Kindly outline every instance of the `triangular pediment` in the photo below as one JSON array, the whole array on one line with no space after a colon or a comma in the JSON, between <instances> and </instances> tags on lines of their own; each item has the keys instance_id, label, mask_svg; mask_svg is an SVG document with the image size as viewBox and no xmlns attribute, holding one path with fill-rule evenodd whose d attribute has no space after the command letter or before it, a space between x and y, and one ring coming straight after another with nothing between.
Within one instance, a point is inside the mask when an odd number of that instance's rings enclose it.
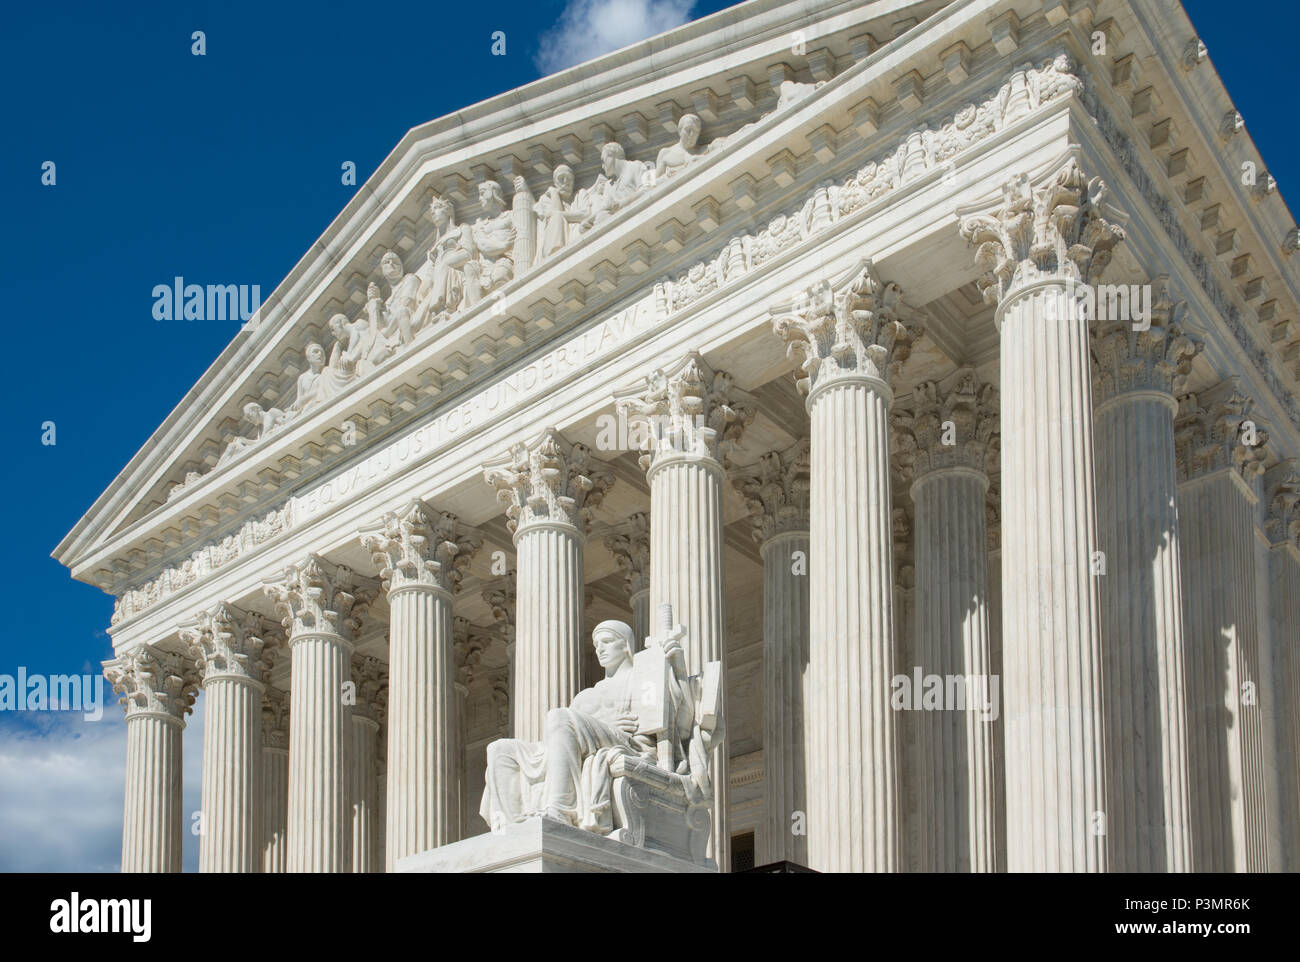
<instances>
[{"instance_id":1,"label":"triangular pediment","mask_svg":"<svg viewBox=\"0 0 1300 962\"><path fill-rule=\"evenodd\" d=\"M857 205L876 201L875 187L843 174L869 154L899 184L913 175L902 167L917 157L920 171L935 168L934 135L957 129L960 149L987 102L1005 125L1013 109L1036 109L1053 80L1042 42L1076 29L1075 50L1095 23L1053 20L1045 13L1021 24L1010 0L918 3L760 2L742 5L411 130L55 552L76 576L117 593L179 563L196 544L228 544L276 530L286 497L350 458L351 448L393 434L573 325L651 292L673 311L709 295L727 271L728 249L744 238L780 246L778 221L803 238L832 191L858 191ZM1040 59L1023 66L1008 63L1002 49L1023 34ZM1063 74L1054 96L1071 96L1073 75ZM572 192L554 173L563 166L572 172ZM699 119L699 142L681 135ZM1099 25L1119 37L1113 20Z\"/></svg>"},{"instance_id":2,"label":"triangular pediment","mask_svg":"<svg viewBox=\"0 0 1300 962\"><path fill-rule=\"evenodd\" d=\"M58 548L55 556L74 566L103 546L155 528L123 558L80 575L111 590L200 535L216 536L284 484L309 474L347 443L345 417L319 417L366 380L374 385L401 355L437 337L472 307L509 296L513 280L548 272L566 248L603 233L653 196L670 193L690 163L725 149L727 141L782 112L790 113L821 85L910 30L945 5L944 0L881 3L749 3L728 10L412 129ZM423 388L453 388L510 347L522 346L530 330L544 332L581 307L582 287L609 287L611 273L647 271L653 242L675 249L685 239L670 236L630 244L632 254L582 269L572 278L557 269L546 298L491 324L444 354L423 373ZM468 291L464 270L443 272L424 254L436 244L459 255L492 240L493 216L520 220L520 194L536 209L533 248L514 242L508 256L484 256L478 292ZM416 290L416 334L403 345L394 299L405 300L384 275L379 261L391 251L402 263L397 287ZM371 431L401 418L414 402L399 390L360 410ZM552 212L557 196L553 172L562 165L573 171L574 191L563 203L589 214L564 230ZM679 122L689 114L700 120L697 148L676 151ZM381 338L393 341L387 352L369 324L371 283L379 286ZM247 478L244 468L274 444L286 447L282 457ZM434 197L453 212L454 228L444 232L430 217ZM608 143L623 148L615 177L606 176L602 153ZM325 357L315 373L304 352L315 342ZM500 195L480 199L479 184L499 183ZM329 322L340 314L348 326L337 337ZM147 524L189 500L173 519Z\"/></svg>"}]
</instances>

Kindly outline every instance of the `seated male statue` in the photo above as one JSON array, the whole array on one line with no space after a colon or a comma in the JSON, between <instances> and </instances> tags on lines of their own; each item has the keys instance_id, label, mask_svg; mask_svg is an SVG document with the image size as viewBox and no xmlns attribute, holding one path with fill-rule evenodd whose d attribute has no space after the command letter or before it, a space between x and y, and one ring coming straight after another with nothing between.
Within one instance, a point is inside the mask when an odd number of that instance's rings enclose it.
<instances>
[{"instance_id":1,"label":"seated male statue","mask_svg":"<svg viewBox=\"0 0 1300 962\"><path fill-rule=\"evenodd\" d=\"M713 798L708 770L709 750L722 739L721 718L714 709L701 710L702 692L710 686L699 676L687 676L680 629L647 640L647 648L634 657L635 639L631 628L621 621L604 621L595 628L591 639L606 676L592 688L577 693L570 706L549 711L542 743L503 738L488 745L486 783L480 813L494 831L534 815L544 815L598 834L609 834L615 827L612 792L614 779L613 763L620 758L659 768L663 781L672 780L691 800L707 803ZM703 677L715 678L716 662ZM671 620L671 611L660 617Z\"/></svg>"}]
</instances>

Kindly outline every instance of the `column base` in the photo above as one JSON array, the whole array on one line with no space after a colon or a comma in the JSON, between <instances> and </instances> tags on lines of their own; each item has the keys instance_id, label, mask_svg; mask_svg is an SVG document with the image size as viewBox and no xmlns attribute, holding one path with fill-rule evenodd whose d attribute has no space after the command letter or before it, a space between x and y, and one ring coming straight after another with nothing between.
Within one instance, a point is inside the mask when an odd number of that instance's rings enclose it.
<instances>
[{"instance_id":1,"label":"column base","mask_svg":"<svg viewBox=\"0 0 1300 962\"><path fill-rule=\"evenodd\" d=\"M400 873L476 873L499 872L534 873L656 873L674 872L697 873L717 872L714 864L701 865L585 831L548 817L538 816L507 826L499 832L491 832L398 860L395 870Z\"/></svg>"}]
</instances>

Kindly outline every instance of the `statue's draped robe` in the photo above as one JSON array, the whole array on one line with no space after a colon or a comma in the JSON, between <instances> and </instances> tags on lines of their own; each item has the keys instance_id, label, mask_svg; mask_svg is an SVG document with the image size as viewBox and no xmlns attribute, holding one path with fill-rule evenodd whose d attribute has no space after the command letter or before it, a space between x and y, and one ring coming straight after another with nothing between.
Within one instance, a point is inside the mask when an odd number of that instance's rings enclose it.
<instances>
[{"instance_id":1,"label":"statue's draped robe","mask_svg":"<svg viewBox=\"0 0 1300 962\"><path fill-rule=\"evenodd\" d=\"M559 810L573 825L602 835L613 830L611 762L620 755L637 755L653 762L655 755L654 737L624 733L604 719L632 709L632 670L624 670L577 694L569 708L552 710L547 717L546 740L540 743L505 738L488 745L486 784L479 814L494 829L492 812L499 812L498 821L517 821L547 812L548 805ZM693 710L675 678L668 688L677 728L678 745L683 731L688 735Z\"/></svg>"}]
</instances>

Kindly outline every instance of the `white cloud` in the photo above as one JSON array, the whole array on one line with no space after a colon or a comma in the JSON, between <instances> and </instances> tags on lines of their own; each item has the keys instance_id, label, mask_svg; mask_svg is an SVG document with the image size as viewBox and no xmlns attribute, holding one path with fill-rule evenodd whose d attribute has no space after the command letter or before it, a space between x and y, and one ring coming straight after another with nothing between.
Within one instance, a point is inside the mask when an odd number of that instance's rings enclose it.
<instances>
[{"instance_id":1,"label":"white cloud","mask_svg":"<svg viewBox=\"0 0 1300 962\"><path fill-rule=\"evenodd\" d=\"M687 21L695 0L569 0L556 25L541 36L535 62L542 74L548 74L623 47L679 26Z\"/></svg>"},{"instance_id":2,"label":"white cloud","mask_svg":"<svg viewBox=\"0 0 1300 962\"><path fill-rule=\"evenodd\" d=\"M27 712L0 719L0 872L117 872L120 867L123 807L126 728L123 715L110 693L101 721L91 723L75 712ZM199 808L202 732L202 701L200 697L183 735L183 870L196 871L198 838L191 835L189 813Z\"/></svg>"}]
</instances>

